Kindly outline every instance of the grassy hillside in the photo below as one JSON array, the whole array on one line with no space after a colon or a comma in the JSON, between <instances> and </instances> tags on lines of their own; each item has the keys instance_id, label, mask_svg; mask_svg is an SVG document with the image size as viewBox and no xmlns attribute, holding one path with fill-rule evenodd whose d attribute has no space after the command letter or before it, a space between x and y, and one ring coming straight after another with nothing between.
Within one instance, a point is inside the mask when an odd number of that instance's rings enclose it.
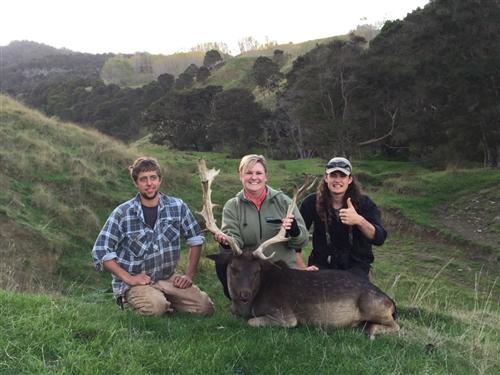
<instances>
[{"instance_id":1,"label":"grassy hillside","mask_svg":"<svg viewBox=\"0 0 500 375\"><path fill-rule=\"evenodd\" d=\"M0 374L134 374L138 373L227 374L309 373L312 369L318 374L346 373L359 374L412 373L499 374L500 312L498 242L491 243L455 232L440 224L444 208L458 220L461 213L456 204L475 198L497 208L483 211L489 224L483 231L495 234L499 200L496 194L500 172L486 169L431 171L410 163L381 161L354 161L355 172L368 192L380 205L389 228L388 242L375 250L374 281L398 303L400 334L383 336L371 342L358 329L334 330L311 327L250 329L244 320L232 317L210 261L203 258L195 282L213 298L219 311L211 318L178 314L167 317L141 317L118 309L112 301L107 274L97 274L90 264L90 249L100 227L111 210L134 193L126 168L139 153L156 156L165 167L163 191L183 198L194 211L201 208L201 194L196 169L197 157L206 156L209 166L223 169L214 186L213 202L222 203L238 191L237 162L225 155L176 152L151 144L145 139L128 148L101 135L44 117L5 97L0 97L0 236L1 266L0 313ZM270 161L270 185L288 191L304 172L322 174L322 160ZM209 237L204 252L217 251ZM184 257L179 268L186 266Z\"/></svg>"},{"instance_id":2,"label":"grassy hillside","mask_svg":"<svg viewBox=\"0 0 500 375\"><path fill-rule=\"evenodd\" d=\"M213 72L209 78L203 85L219 85L224 87L224 89L243 88L253 92L257 100L267 108L273 109L275 105L275 93L264 93L256 87L256 85L251 76L252 67L256 59L260 56L273 57L274 50L278 49L283 51L285 56L285 60L281 70L284 74L292 68L293 61L299 56L303 55L308 52L319 44L327 43L337 38L344 38L344 36L338 36L308 41L294 44L292 43L280 45L267 49L248 51L226 61L224 65Z\"/></svg>"},{"instance_id":3,"label":"grassy hillside","mask_svg":"<svg viewBox=\"0 0 500 375\"><path fill-rule=\"evenodd\" d=\"M154 80L162 73L168 73L178 77L191 63L201 67L205 52L197 51L196 52L178 53L170 55L154 55L146 53L139 53L132 55L120 55L109 58L103 66L100 76L106 84L114 83L123 86L135 87L146 84ZM225 89L238 88L244 88L254 92L255 84L250 76L252 66L256 58L260 56L272 57L275 49L284 51L286 59L281 71L286 72L291 69L293 61L299 56L308 52L318 44L327 43L337 38L344 38L344 36L339 36L307 41L302 43L292 43L280 45L267 49L249 51L234 57L228 58L220 68L214 71L206 82L197 86L220 85ZM258 92L256 92L259 101L264 101L268 98L260 98Z\"/></svg>"},{"instance_id":4,"label":"grassy hillside","mask_svg":"<svg viewBox=\"0 0 500 375\"><path fill-rule=\"evenodd\" d=\"M1 121L0 132L0 181L1 186L0 215L2 259L0 277L0 286L9 285L15 289L31 289L40 284L46 284L48 276L55 271L59 260L76 251L92 245L92 238L103 223L102 219L109 206L116 204L130 194L131 188L125 170L134 152L126 149L118 143L96 132L84 130L79 127L49 119L4 96L0 96Z\"/></svg>"},{"instance_id":5,"label":"grassy hillside","mask_svg":"<svg viewBox=\"0 0 500 375\"><path fill-rule=\"evenodd\" d=\"M320 44L326 44L336 39L343 39L348 36L336 36L312 40L307 41L300 43L294 43L282 44L275 46L271 48L259 50L254 50L242 53L239 57L251 57L256 58L262 56L272 57L275 50L282 50L288 57L287 63L282 69L283 72L286 72L291 69L293 61L298 57L305 54Z\"/></svg>"},{"instance_id":6,"label":"grassy hillside","mask_svg":"<svg viewBox=\"0 0 500 375\"><path fill-rule=\"evenodd\" d=\"M217 85L222 86L226 89L239 88L244 88L250 91L254 90L255 84L251 78L250 75L255 59L254 57L238 57L227 60L219 69L215 70L204 84L204 86L209 85Z\"/></svg>"}]
</instances>

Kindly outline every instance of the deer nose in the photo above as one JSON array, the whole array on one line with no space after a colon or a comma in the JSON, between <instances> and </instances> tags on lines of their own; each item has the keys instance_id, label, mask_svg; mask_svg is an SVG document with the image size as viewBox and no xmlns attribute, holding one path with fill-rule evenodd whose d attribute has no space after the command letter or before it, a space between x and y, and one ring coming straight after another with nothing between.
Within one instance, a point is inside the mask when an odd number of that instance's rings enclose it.
<instances>
[{"instance_id":1,"label":"deer nose","mask_svg":"<svg viewBox=\"0 0 500 375\"><path fill-rule=\"evenodd\" d=\"M249 290L242 290L241 292L240 290L239 297L240 301L244 303L248 303L250 301L251 297L251 291Z\"/></svg>"}]
</instances>

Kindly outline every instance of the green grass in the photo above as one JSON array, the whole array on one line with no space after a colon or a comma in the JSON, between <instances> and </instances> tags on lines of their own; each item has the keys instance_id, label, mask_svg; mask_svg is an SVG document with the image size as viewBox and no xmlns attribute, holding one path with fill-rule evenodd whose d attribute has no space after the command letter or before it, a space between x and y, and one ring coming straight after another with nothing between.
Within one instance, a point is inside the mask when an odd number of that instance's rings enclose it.
<instances>
[{"instance_id":1,"label":"green grass","mask_svg":"<svg viewBox=\"0 0 500 375\"><path fill-rule=\"evenodd\" d=\"M259 88L251 76L254 62L260 56L266 56L272 59L275 50L278 49L284 51L284 60L280 65L281 72L286 73L291 70L294 60L298 57L305 54L320 44L328 43L336 39L342 39L346 36L339 36L307 41L302 43L292 44L292 43L280 45L265 49L249 51L235 57L229 59L219 68L213 71L207 81L201 84L196 82L195 87L204 87L208 85L217 85L221 86L226 90L234 88L242 88L252 92L258 102L265 108L271 110L275 109L276 103L276 92L270 92L267 90Z\"/></svg>"},{"instance_id":2,"label":"green grass","mask_svg":"<svg viewBox=\"0 0 500 375\"><path fill-rule=\"evenodd\" d=\"M251 57L256 58L260 56L265 56L272 58L275 50L282 50L285 54L289 56L286 63L281 70L285 73L291 70L293 62L297 57L304 55L308 52L313 49L319 44L326 44L331 42L336 39L344 39L348 36L343 35L337 36L324 38L313 40L306 41L301 43L290 43L278 45L267 49L254 50L246 52L238 56L237 58L242 57Z\"/></svg>"},{"instance_id":3,"label":"green grass","mask_svg":"<svg viewBox=\"0 0 500 375\"><path fill-rule=\"evenodd\" d=\"M494 374L500 370L497 358L499 333L498 304L491 300L490 292L491 286L480 281L476 288L458 289L454 284L454 269L448 265L429 288L430 280L444 265L439 259L426 272L415 274L412 263L417 261L412 253L401 255L400 242L405 241L398 236L396 241L380 249L376 271L376 282L395 298L399 306L398 319L402 329L399 335L379 336L372 342L358 329L333 330L314 327L299 327L295 329L270 328L260 329L250 328L244 320L230 316L228 305L213 274L212 264L204 260L196 283L213 297L219 311L209 318L178 313L167 317L142 317L126 311L122 312L112 303L110 293L103 289L90 289L72 297L36 296L0 291L0 311L2 318L0 325L0 373L115 374L151 373L214 374L246 374L269 373L303 374L314 368L315 373L426 373L461 374L479 373ZM420 285L425 291L415 307L413 296ZM470 272L466 279L471 283L475 273ZM394 254L406 259L402 263ZM392 271L398 264L397 273Z\"/></svg>"},{"instance_id":4,"label":"green grass","mask_svg":"<svg viewBox=\"0 0 500 375\"><path fill-rule=\"evenodd\" d=\"M335 330L312 327L255 329L248 326L244 320L230 315L228 302L215 275L212 261L202 258L195 282L213 298L218 312L211 318L181 314L164 317L143 317L119 310L112 300L109 274L95 272L90 261L91 246L103 221L118 203L130 198L135 193L125 167L140 153L155 156L165 168L162 188L166 193L183 198L194 212L201 209L201 191L196 164L198 157L206 157L208 166L222 169L214 184L213 201L221 205L241 188L237 173L238 162L221 153L177 152L149 143L146 138L128 148L101 135L46 118L0 95L1 122L0 127L0 249L3 255L0 270L0 374L178 374L243 374L364 373L499 374L500 305L497 262L477 254L476 249L441 232L435 210L440 204L452 204L464 196L484 191L490 194L499 177L499 171L483 169L432 171L407 162L354 160L355 173L384 212L394 209L420 231L392 228L385 246L375 249L374 281L397 302L398 322L402 328L399 334L382 336L371 341L358 329ZM322 174L325 161L317 160L269 161L270 185L290 193L294 184L301 183L303 173ZM207 236L205 254L217 251L211 236ZM186 268L184 251L178 269ZM421 235L430 229L432 235ZM215 214L220 218L220 207Z\"/></svg>"},{"instance_id":5,"label":"green grass","mask_svg":"<svg viewBox=\"0 0 500 375\"><path fill-rule=\"evenodd\" d=\"M437 209L446 205L461 203L465 205L466 198L473 196L482 198L486 192L495 188L500 180L500 170L494 170L482 168L457 169L442 171L431 171L408 163L396 162L384 162L385 170L379 170L378 176L373 176L380 167L380 162L367 163L362 164L370 192L382 207L391 208L403 212L405 216L416 224L445 232L441 219L437 213ZM493 217L495 213L490 213Z\"/></svg>"},{"instance_id":6,"label":"green grass","mask_svg":"<svg viewBox=\"0 0 500 375\"><path fill-rule=\"evenodd\" d=\"M203 85L203 86L212 85L222 86L226 90L236 88L243 88L251 91L255 88L255 84L250 76L255 59L254 57L240 57L227 60L223 66L211 73L211 75Z\"/></svg>"},{"instance_id":7,"label":"green grass","mask_svg":"<svg viewBox=\"0 0 500 375\"><path fill-rule=\"evenodd\" d=\"M0 96L1 121L0 130L0 178L2 185L0 200L0 214L6 230L0 240L0 245L8 250L2 267L13 272L30 272L24 265L32 257L30 253L45 254L48 262L38 261L44 267L32 269L33 277L52 273L54 256L64 262L82 249L91 247L95 237L109 212L109 207L128 199L134 190L127 175L127 166L134 157L134 151L125 149L123 145L94 131L83 130L75 125L62 123L45 117L4 96ZM23 235L23 247L16 246Z\"/></svg>"}]
</instances>

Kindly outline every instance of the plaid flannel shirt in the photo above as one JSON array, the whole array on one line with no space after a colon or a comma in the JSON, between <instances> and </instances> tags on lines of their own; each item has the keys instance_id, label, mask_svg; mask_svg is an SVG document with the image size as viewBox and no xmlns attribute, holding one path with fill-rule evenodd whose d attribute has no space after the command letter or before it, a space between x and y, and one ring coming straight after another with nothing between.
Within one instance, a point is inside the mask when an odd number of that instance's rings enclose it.
<instances>
[{"instance_id":1,"label":"plaid flannel shirt","mask_svg":"<svg viewBox=\"0 0 500 375\"><path fill-rule=\"evenodd\" d=\"M203 244L204 238L201 234L201 230L196 220L187 206L181 199L170 197L160 193L157 219L154 228L150 228L145 222L139 194L134 198L120 205L112 212L97 238L92 251L92 256L94 265L98 271L103 271L103 262L115 258L119 265L132 275L144 273L150 276L153 282L170 277L174 272L180 253L180 236L183 235L186 239L189 247ZM112 286L115 297L122 296L131 287L113 275Z\"/></svg>"}]
</instances>

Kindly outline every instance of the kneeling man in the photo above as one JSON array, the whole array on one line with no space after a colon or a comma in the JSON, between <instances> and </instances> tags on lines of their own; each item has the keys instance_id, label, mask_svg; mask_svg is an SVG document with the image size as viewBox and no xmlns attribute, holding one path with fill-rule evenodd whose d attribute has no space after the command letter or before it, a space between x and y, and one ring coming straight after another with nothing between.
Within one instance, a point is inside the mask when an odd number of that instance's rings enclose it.
<instances>
[{"instance_id":1,"label":"kneeling man","mask_svg":"<svg viewBox=\"0 0 500 375\"><path fill-rule=\"evenodd\" d=\"M178 311L211 315L215 310L212 302L206 293L201 291L192 281L197 268L204 240L198 223L185 203L180 199L168 196L159 191L162 179L160 167L156 159L145 157L141 157L134 161L133 165L128 168L138 193L134 198L120 205L112 212L97 238L92 251L93 262L98 271L107 270L113 274L112 286L114 295L119 305L127 307L145 315L161 315L167 312ZM174 272L180 255L180 244L182 234L190 248L186 273L181 275Z\"/></svg>"}]
</instances>

